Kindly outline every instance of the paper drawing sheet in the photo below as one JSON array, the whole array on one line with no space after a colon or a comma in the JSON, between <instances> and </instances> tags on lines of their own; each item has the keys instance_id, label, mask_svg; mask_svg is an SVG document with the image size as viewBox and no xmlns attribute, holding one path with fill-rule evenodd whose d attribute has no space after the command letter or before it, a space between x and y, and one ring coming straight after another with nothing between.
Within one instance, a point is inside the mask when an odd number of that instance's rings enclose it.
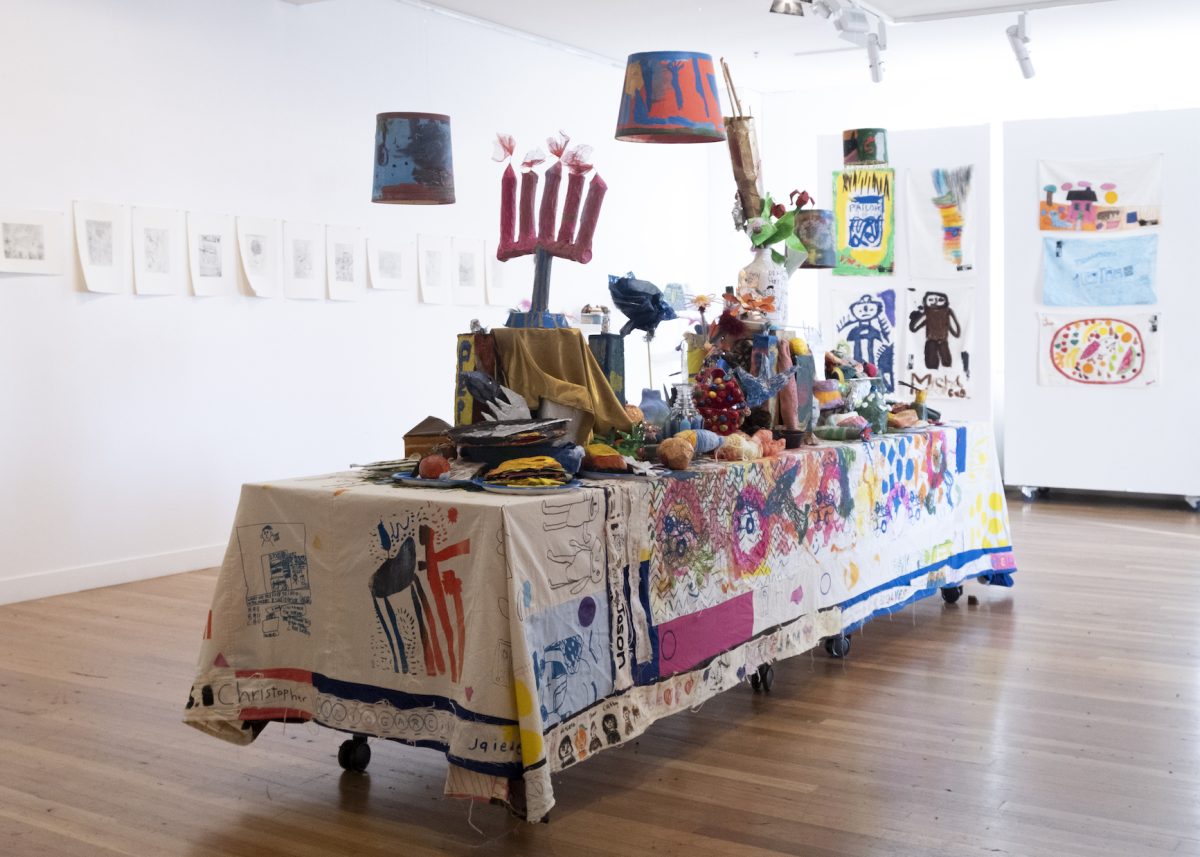
<instances>
[{"instance_id":1,"label":"paper drawing sheet","mask_svg":"<svg viewBox=\"0 0 1200 857\"><path fill-rule=\"evenodd\" d=\"M277 297L282 291L282 257L283 243L282 222L277 219L238 216L236 220L237 240L242 270L253 294L258 297Z\"/></svg>"},{"instance_id":2,"label":"paper drawing sheet","mask_svg":"<svg viewBox=\"0 0 1200 857\"><path fill-rule=\"evenodd\" d=\"M1042 160L1038 162L1038 208L1039 228L1043 231L1107 232L1157 226L1161 223L1163 156L1158 154L1141 157L1086 161Z\"/></svg>"},{"instance_id":3,"label":"paper drawing sheet","mask_svg":"<svg viewBox=\"0 0 1200 857\"><path fill-rule=\"evenodd\" d=\"M845 341L850 347L850 354L853 359L874 364L878 369L888 392L895 391L896 345L896 293L894 289L870 290L840 287L831 290L832 307L835 341Z\"/></svg>"},{"instance_id":4,"label":"paper drawing sheet","mask_svg":"<svg viewBox=\"0 0 1200 857\"><path fill-rule=\"evenodd\" d=\"M194 294L198 296L226 296L236 294L238 278L237 263L235 250L236 234L234 217L227 215L187 212L187 225L189 264Z\"/></svg>"},{"instance_id":5,"label":"paper drawing sheet","mask_svg":"<svg viewBox=\"0 0 1200 857\"><path fill-rule=\"evenodd\" d=\"M387 290L415 294L417 285L417 243L410 239L380 238L372 237L367 240L368 262L371 288L382 290Z\"/></svg>"},{"instance_id":6,"label":"paper drawing sheet","mask_svg":"<svg viewBox=\"0 0 1200 857\"><path fill-rule=\"evenodd\" d=\"M485 298L485 268L484 241L475 239L463 239L455 238L452 247L454 262L454 273L453 293L454 303L458 305L475 306L484 304Z\"/></svg>"},{"instance_id":7,"label":"paper drawing sheet","mask_svg":"<svg viewBox=\"0 0 1200 857\"><path fill-rule=\"evenodd\" d=\"M1065 311L1038 313L1039 335L1038 382L1041 386L1070 387L1108 387L1149 388L1161 382L1161 336L1159 313L1141 310L1132 312L1124 308L1114 308L1106 312L1085 313Z\"/></svg>"},{"instance_id":8,"label":"paper drawing sheet","mask_svg":"<svg viewBox=\"0 0 1200 857\"><path fill-rule=\"evenodd\" d=\"M931 398L963 399L972 397L972 373L987 369L975 364L973 328L974 290L971 286L938 285L909 287L908 312L905 329L906 357L902 380L919 388L928 390Z\"/></svg>"},{"instance_id":9,"label":"paper drawing sheet","mask_svg":"<svg viewBox=\"0 0 1200 857\"><path fill-rule=\"evenodd\" d=\"M833 173L836 262L833 273L837 275L889 275L894 272L895 174L893 169L868 167Z\"/></svg>"},{"instance_id":10,"label":"paper drawing sheet","mask_svg":"<svg viewBox=\"0 0 1200 857\"><path fill-rule=\"evenodd\" d=\"M914 278L945 279L973 276L976 260L975 195L973 191L974 166L966 166L907 171L905 206L911 274Z\"/></svg>"},{"instance_id":11,"label":"paper drawing sheet","mask_svg":"<svg viewBox=\"0 0 1200 857\"><path fill-rule=\"evenodd\" d=\"M325 228L320 224L284 221L284 252L283 256L284 272L283 286L284 296L291 299L324 300L326 287Z\"/></svg>"},{"instance_id":12,"label":"paper drawing sheet","mask_svg":"<svg viewBox=\"0 0 1200 857\"><path fill-rule=\"evenodd\" d=\"M65 266L65 218L61 212L4 210L0 212L0 272L23 274L62 274Z\"/></svg>"},{"instance_id":13,"label":"paper drawing sheet","mask_svg":"<svg viewBox=\"0 0 1200 857\"><path fill-rule=\"evenodd\" d=\"M185 216L183 210L135 206L131 210L132 247L135 291L141 295L158 295L181 294L186 292L188 279Z\"/></svg>"},{"instance_id":14,"label":"paper drawing sheet","mask_svg":"<svg viewBox=\"0 0 1200 857\"><path fill-rule=\"evenodd\" d=\"M521 256L503 263L497 257L497 249L494 243L488 241L485 245L486 267L485 282L486 302L490 306L515 308L526 295L517 287L517 283L531 283L533 276L532 256Z\"/></svg>"},{"instance_id":15,"label":"paper drawing sheet","mask_svg":"<svg viewBox=\"0 0 1200 857\"><path fill-rule=\"evenodd\" d=\"M129 292L132 284L132 268L130 234L130 217L128 207L114 204L75 201L74 208L76 242L86 287L89 291L112 294Z\"/></svg>"},{"instance_id":16,"label":"paper drawing sheet","mask_svg":"<svg viewBox=\"0 0 1200 857\"><path fill-rule=\"evenodd\" d=\"M333 300L356 300L361 298L367 287L366 243L363 231L357 228L328 226L326 252L329 297Z\"/></svg>"},{"instance_id":17,"label":"paper drawing sheet","mask_svg":"<svg viewBox=\"0 0 1200 857\"><path fill-rule=\"evenodd\" d=\"M421 302L429 304L445 304L450 302L454 280L457 275L457 266L454 259L452 242L449 237L420 235L418 239L419 260L419 285Z\"/></svg>"},{"instance_id":18,"label":"paper drawing sheet","mask_svg":"<svg viewBox=\"0 0 1200 857\"><path fill-rule=\"evenodd\" d=\"M1128 238L1106 239L1076 239L1047 236L1043 238L1043 302L1050 306L1105 306L1155 303L1157 299L1155 288L1157 263L1158 234L1148 234Z\"/></svg>"}]
</instances>

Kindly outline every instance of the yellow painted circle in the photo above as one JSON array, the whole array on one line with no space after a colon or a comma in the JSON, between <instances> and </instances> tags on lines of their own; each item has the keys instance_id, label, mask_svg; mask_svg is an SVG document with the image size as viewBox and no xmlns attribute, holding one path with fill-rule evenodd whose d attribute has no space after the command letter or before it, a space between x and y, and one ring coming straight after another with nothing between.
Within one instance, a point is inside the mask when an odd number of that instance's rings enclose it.
<instances>
[{"instance_id":1,"label":"yellow painted circle","mask_svg":"<svg viewBox=\"0 0 1200 857\"><path fill-rule=\"evenodd\" d=\"M1115 204L1118 199L1118 194L1114 191L1109 191L1105 196L1105 201L1109 204Z\"/></svg>"},{"instance_id":2,"label":"yellow painted circle","mask_svg":"<svg viewBox=\"0 0 1200 857\"><path fill-rule=\"evenodd\" d=\"M1001 494L997 492L993 492L990 496L989 501L989 505L992 510L998 512L1002 509L1003 503L1003 498Z\"/></svg>"},{"instance_id":3,"label":"yellow painted circle","mask_svg":"<svg viewBox=\"0 0 1200 857\"><path fill-rule=\"evenodd\" d=\"M1002 524L999 518L992 518L988 523L988 530L991 535L999 535L1002 530Z\"/></svg>"}]
</instances>

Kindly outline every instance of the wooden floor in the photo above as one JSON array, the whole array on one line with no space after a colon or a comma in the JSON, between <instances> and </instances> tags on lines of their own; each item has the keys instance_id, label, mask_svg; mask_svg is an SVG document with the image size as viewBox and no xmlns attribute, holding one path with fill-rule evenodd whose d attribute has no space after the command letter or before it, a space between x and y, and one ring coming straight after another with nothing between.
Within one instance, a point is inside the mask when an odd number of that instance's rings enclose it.
<instances>
[{"instance_id":1,"label":"wooden floor","mask_svg":"<svg viewBox=\"0 0 1200 857\"><path fill-rule=\"evenodd\" d=\"M216 572L201 572L0 608L0 856L223 855L313 857L344 854L407 857L426 855L802 855L806 857L1014 855L1200 855L1200 517L1175 504L1129 506L1107 501L1051 499L1029 506L1010 500L1019 574L1012 591L967 585L980 603L945 606L935 598L867 627L846 662L805 655L777 665L775 691L763 697L741 687L655 726L636 744L604 754L556 778L557 805L549 825L525 825L498 810L441 797L445 761L436 754L378 741L368 775L343 774L334 759L340 735L313 726L270 727L251 748L236 748L180 724Z\"/></svg>"}]
</instances>

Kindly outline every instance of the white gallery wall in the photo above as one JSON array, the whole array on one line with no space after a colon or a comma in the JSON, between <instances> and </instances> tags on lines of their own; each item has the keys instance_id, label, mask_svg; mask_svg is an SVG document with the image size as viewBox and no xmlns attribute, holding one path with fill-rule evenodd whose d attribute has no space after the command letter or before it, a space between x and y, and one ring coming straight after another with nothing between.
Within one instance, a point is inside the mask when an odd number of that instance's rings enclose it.
<instances>
[{"instance_id":1,"label":"white gallery wall","mask_svg":"<svg viewBox=\"0 0 1200 857\"><path fill-rule=\"evenodd\" d=\"M301 6L266 0L5 0L0 51L0 208L68 211L73 199L156 206L364 227L372 234L415 238L418 233L493 240L496 236L501 167L489 159L497 130L515 133L520 155L560 129L595 147L595 165L610 185L589 266L554 263L553 306L576 311L584 302L608 302L607 275L631 270L658 283L705 281L708 235L699 214L709 203L710 148L618 144L612 139L624 69L391 0L357 0ZM359 302L85 294L76 262L63 277L0 275L0 591L0 603L219 563L242 482L342 470L350 463L402 455L402 433L430 412L450 419L455 335L474 317L502 324L506 311L495 307L425 306L397 293L370 292ZM369 203L376 112L421 109L452 115L457 205L440 207L382 206ZM533 265L524 259L507 265L506 276L527 296ZM697 218L647 216L659 200Z\"/></svg>"},{"instance_id":2,"label":"white gallery wall","mask_svg":"<svg viewBox=\"0 0 1200 857\"><path fill-rule=\"evenodd\" d=\"M761 138L766 186L780 194L798 186L815 194L818 207L829 207L830 176L818 170L818 139L852 127L884 127L896 132L989 123L991 127L991 186L998 190L1005 186L1001 121L1082 116L1200 107L1200 90L1194 85L1196 38L1200 31L1200 4L1192 0L1118 0L1110 3L1036 10L1029 15L1030 51L1037 76L1024 80L1005 36L1005 28L1017 20L1013 14L891 26L882 83L871 82L865 50L853 49L838 53L796 57L794 85L763 95L763 108L772 133ZM995 192L991 200L992 249L990 278L991 368L994 419L999 439L1004 434L1004 291L1007 281L1005 254L1025 250L1006 246L1004 238L1004 194ZM817 273L801 270L792 277L791 302L794 312L817 318ZM811 16L784 21L794 27L830 25Z\"/></svg>"},{"instance_id":3,"label":"white gallery wall","mask_svg":"<svg viewBox=\"0 0 1200 857\"><path fill-rule=\"evenodd\" d=\"M1005 227L1010 253L1005 301L1009 415L1005 443L1004 478L1009 485L1200 496L1200 449L1193 443L1152 442L1138 435L1135 424L1166 415L1173 425L1194 427L1200 419L1195 368L1200 362L1200 342L1193 333L1200 306L1193 258L1200 217L1193 202L1200 193L1200 173L1194 158L1194 141L1200 120L1199 110L1005 123L1004 132L1006 187ZM1161 223L1151 227L1093 234L1039 230L1038 205L1043 196L1039 160L1085 164L1149 156L1162 156ZM1153 302L1136 305L1049 306L1045 296L1043 240L1112 241L1131 238L1156 242ZM1141 379L1131 383L1087 385L1040 376L1050 367L1049 338L1039 333L1042 316L1059 320L1153 318L1142 330L1147 358ZM1090 253L1101 245L1089 242Z\"/></svg>"}]
</instances>

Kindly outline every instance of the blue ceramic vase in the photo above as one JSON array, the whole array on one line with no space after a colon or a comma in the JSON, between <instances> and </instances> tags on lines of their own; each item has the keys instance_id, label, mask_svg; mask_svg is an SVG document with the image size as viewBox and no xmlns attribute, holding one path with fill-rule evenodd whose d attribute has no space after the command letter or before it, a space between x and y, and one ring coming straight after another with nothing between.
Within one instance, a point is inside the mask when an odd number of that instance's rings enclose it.
<instances>
[{"instance_id":1,"label":"blue ceramic vase","mask_svg":"<svg viewBox=\"0 0 1200 857\"><path fill-rule=\"evenodd\" d=\"M642 397L639 407L643 413L646 423L658 427L661 437L663 437L662 433L665 429L669 420L670 410L659 391L647 388L643 388Z\"/></svg>"}]
</instances>

